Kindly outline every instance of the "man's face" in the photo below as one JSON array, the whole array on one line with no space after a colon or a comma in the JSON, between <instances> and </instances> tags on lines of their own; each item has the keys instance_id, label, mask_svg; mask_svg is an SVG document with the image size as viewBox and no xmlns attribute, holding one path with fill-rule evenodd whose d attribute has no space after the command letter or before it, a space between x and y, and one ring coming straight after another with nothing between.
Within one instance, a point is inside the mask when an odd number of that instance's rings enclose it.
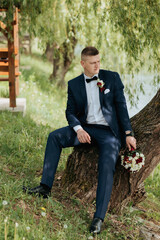
<instances>
[{"instance_id":1,"label":"man's face","mask_svg":"<svg viewBox=\"0 0 160 240\"><path fill-rule=\"evenodd\" d=\"M84 70L85 75L90 76L88 77L92 77L94 75L99 73L100 65L100 58L99 53L98 55L92 56L85 56L83 60L81 60L81 64Z\"/></svg>"}]
</instances>

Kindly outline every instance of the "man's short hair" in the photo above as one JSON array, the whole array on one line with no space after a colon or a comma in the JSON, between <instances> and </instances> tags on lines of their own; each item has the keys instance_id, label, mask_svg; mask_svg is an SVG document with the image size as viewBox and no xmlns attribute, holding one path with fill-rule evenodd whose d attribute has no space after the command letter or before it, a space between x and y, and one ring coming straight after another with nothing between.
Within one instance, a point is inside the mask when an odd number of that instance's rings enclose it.
<instances>
[{"instance_id":1,"label":"man's short hair","mask_svg":"<svg viewBox=\"0 0 160 240\"><path fill-rule=\"evenodd\" d=\"M86 56L94 56L99 54L99 52L95 47L89 46L85 48L84 48L81 53L81 57L82 61Z\"/></svg>"}]
</instances>

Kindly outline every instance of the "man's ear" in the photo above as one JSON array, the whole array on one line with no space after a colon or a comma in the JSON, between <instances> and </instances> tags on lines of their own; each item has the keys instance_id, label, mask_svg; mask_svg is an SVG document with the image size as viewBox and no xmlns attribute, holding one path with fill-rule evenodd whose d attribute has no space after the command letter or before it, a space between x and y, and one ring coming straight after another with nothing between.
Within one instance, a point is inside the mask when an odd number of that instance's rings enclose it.
<instances>
[{"instance_id":1,"label":"man's ear","mask_svg":"<svg viewBox=\"0 0 160 240\"><path fill-rule=\"evenodd\" d=\"M84 61L82 59L80 62L82 67L84 67Z\"/></svg>"}]
</instances>

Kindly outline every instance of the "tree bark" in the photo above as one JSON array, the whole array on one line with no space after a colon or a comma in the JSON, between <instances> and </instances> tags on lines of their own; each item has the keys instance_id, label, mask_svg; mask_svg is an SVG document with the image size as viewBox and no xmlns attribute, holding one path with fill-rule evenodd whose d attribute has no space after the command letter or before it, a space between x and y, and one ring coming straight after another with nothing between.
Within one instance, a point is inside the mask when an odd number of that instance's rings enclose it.
<instances>
[{"instance_id":1,"label":"tree bark","mask_svg":"<svg viewBox=\"0 0 160 240\"><path fill-rule=\"evenodd\" d=\"M51 73L49 80L50 78L50 82L53 82L55 78L56 80L58 77L58 73L60 65L60 56L59 47L57 45L53 44L52 46L49 44L47 44L45 52L45 54L47 58L51 63L52 61L53 66L53 70L52 75Z\"/></svg>"},{"instance_id":2,"label":"tree bark","mask_svg":"<svg viewBox=\"0 0 160 240\"><path fill-rule=\"evenodd\" d=\"M70 41L68 44L66 41L64 42L59 46L58 46L54 44L51 47L48 43L47 45L45 53L46 56L49 61L53 62L53 71L51 75L50 76L50 81L53 82L54 80L58 80L58 86L60 87L64 87L65 85L65 81L64 81L66 73L67 73L74 58L74 51L77 43L77 39L74 36L70 37Z\"/></svg>"},{"instance_id":3,"label":"tree bark","mask_svg":"<svg viewBox=\"0 0 160 240\"><path fill-rule=\"evenodd\" d=\"M137 141L137 149L144 153L145 157L145 165L139 172L133 173L128 172L125 168L121 166L120 155L117 162L115 175L114 176L114 181L111 198L108 208L108 212L114 211L118 213L120 211L130 202L131 202L135 205L140 202L143 201L146 196L144 188L144 181L150 174L160 161L160 149L159 145L160 137L160 89L153 99L137 114L131 118L131 122ZM90 203L94 201L96 196L97 181L98 151L97 146L91 146L87 144L75 147L73 151L69 157L67 163L62 179L62 184L67 187L70 192L79 198L84 202L88 202ZM122 149L120 153L122 153Z\"/></svg>"},{"instance_id":4,"label":"tree bark","mask_svg":"<svg viewBox=\"0 0 160 240\"><path fill-rule=\"evenodd\" d=\"M77 40L73 35L70 39L70 44L69 44L66 42L64 42L61 48L63 50L61 50L63 58L63 63L61 69L61 74L60 79L58 83L58 86L63 87L65 86L65 82L64 80L66 73L67 73L74 58L74 52L77 42Z\"/></svg>"}]
</instances>

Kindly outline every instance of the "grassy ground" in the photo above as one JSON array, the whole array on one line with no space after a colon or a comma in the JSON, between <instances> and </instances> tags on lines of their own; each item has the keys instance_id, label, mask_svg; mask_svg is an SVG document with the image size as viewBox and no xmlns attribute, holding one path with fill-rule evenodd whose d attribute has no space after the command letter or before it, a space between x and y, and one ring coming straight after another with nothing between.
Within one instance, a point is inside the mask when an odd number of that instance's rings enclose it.
<instances>
[{"instance_id":1,"label":"grassy ground","mask_svg":"<svg viewBox=\"0 0 160 240\"><path fill-rule=\"evenodd\" d=\"M69 194L66 189L60 189L58 179L54 185L52 195L48 200L45 200L24 194L22 190L23 185L35 186L39 184L41 177L44 151L47 138L49 132L55 129L66 125L65 115L66 99L66 90L57 89L55 84L50 85L48 78L52 68L50 64L41 59L36 56L21 56L21 63L20 96L27 98L27 112L24 118L21 114L12 114L8 112L1 112L0 115L0 209L0 239L11 240L15 239L38 240L70 240L93 239L88 231L89 226L94 209L94 206L84 206L80 201ZM95 239L139 239L139 228L142 224L138 217L153 221L157 224L160 220L160 191L159 187L160 177L160 166L158 166L150 177L146 180L145 185L148 196L146 200L138 206L136 210L130 207L120 216L117 216L108 214L104 223L104 230L100 236L94 238ZM60 163L58 169L58 175L64 169L67 157L73 149L65 149L62 153ZM1 96L7 96L7 85L1 83Z\"/></svg>"}]
</instances>

